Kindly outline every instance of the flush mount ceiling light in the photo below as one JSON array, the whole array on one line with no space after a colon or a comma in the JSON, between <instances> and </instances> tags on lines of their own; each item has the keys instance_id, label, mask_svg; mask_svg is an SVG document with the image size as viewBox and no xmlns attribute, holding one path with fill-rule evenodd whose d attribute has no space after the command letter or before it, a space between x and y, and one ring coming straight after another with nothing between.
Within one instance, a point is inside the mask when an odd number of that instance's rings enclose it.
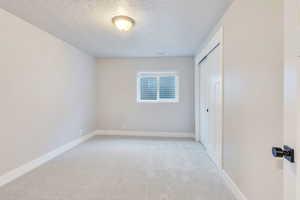
<instances>
[{"instance_id":1,"label":"flush mount ceiling light","mask_svg":"<svg viewBox=\"0 0 300 200\"><path fill-rule=\"evenodd\" d=\"M112 18L112 21L114 25L115 25L118 30L126 32L130 30L134 25L135 23L134 19L131 18L127 16L116 16Z\"/></svg>"}]
</instances>

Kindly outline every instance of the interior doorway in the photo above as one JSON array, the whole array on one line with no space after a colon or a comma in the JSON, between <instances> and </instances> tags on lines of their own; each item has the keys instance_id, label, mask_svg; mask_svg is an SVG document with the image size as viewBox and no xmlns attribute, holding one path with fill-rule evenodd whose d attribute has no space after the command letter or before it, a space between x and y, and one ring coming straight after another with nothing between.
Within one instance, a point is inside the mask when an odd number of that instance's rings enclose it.
<instances>
[{"instance_id":1,"label":"interior doorway","mask_svg":"<svg viewBox=\"0 0 300 200\"><path fill-rule=\"evenodd\" d=\"M223 83L222 44L222 29L216 35L213 40L209 43L206 49L202 54L198 61L197 70L199 74L198 77L199 77L198 84L199 84L198 91L199 96L198 100L199 106L198 105L199 119L198 121L199 125L198 138L205 148L208 154L218 167L222 168L222 140L223 118Z\"/></svg>"}]
</instances>

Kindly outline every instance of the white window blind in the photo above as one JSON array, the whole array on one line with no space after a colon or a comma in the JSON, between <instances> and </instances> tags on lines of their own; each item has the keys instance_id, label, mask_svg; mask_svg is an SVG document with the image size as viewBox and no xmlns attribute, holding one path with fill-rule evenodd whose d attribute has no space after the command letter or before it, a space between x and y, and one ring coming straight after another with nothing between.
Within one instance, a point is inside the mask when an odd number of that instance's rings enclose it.
<instances>
[{"instance_id":1,"label":"white window blind","mask_svg":"<svg viewBox=\"0 0 300 200\"><path fill-rule=\"evenodd\" d=\"M142 77L140 80L140 88L141 100L156 100L157 98L157 81L156 77Z\"/></svg>"},{"instance_id":2,"label":"white window blind","mask_svg":"<svg viewBox=\"0 0 300 200\"><path fill-rule=\"evenodd\" d=\"M178 83L179 85L177 73L173 72L142 72L138 74L137 79L137 101L140 102L151 102L155 103L164 102L178 102Z\"/></svg>"},{"instance_id":3,"label":"white window blind","mask_svg":"<svg viewBox=\"0 0 300 200\"><path fill-rule=\"evenodd\" d=\"M160 77L160 82L159 80L160 86L160 90L159 95L160 93L160 99L175 99L176 97L176 83L175 76L167 76L165 77Z\"/></svg>"}]
</instances>

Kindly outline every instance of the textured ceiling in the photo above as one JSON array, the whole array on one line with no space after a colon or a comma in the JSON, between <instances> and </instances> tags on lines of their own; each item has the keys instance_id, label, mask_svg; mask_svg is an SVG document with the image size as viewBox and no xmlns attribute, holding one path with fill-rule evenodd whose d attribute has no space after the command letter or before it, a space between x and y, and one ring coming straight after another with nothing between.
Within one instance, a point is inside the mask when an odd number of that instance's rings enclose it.
<instances>
[{"instance_id":1,"label":"textured ceiling","mask_svg":"<svg viewBox=\"0 0 300 200\"><path fill-rule=\"evenodd\" d=\"M209 31L223 14L225 10L231 2L231 0L0 0L0 7L18 16L48 32L97 57L137 57L160 56L186 56L193 55ZM127 15L132 17L136 20L136 24L132 31L126 33L117 31L111 23L111 18L116 15Z\"/></svg>"}]
</instances>

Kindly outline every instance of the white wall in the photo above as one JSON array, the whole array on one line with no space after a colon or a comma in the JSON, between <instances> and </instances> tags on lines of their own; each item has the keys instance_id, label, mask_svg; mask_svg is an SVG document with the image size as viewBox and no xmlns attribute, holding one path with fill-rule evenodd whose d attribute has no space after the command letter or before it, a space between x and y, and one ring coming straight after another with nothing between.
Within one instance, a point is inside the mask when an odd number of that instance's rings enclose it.
<instances>
[{"instance_id":1,"label":"white wall","mask_svg":"<svg viewBox=\"0 0 300 200\"><path fill-rule=\"evenodd\" d=\"M283 2L280 0L236 0L228 10L218 26L222 25L224 28L224 122L223 145L223 162L224 168L227 173L237 185L248 200L282 200L283 196L282 183L283 183L282 170L282 162L272 158L271 151L272 146L281 146L283 139L283 43Z\"/></svg>"},{"instance_id":2,"label":"white wall","mask_svg":"<svg viewBox=\"0 0 300 200\"><path fill-rule=\"evenodd\" d=\"M1 93L0 104L0 119L1 123L0 144L0 154L1 160L0 171L0 175L40 156L80 136L80 129L83 129L84 135L96 129L96 115L95 111L96 103L96 91L95 60L91 57L66 43L53 37L47 33L16 17L0 9L0 53L1 57L0 62L0 89Z\"/></svg>"},{"instance_id":3,"label":"white wall","mask_svg":"<svg viewBox=\"0 0 300 200\"><path fill-rule=\"evenodd\" d=\"M162 58L148 58L126 59L99 59L97 63L98 87L98 128L105 130L126 130L176 132L194 132L194 108L193 61L193 57L166 57ZM137 103L136 99L136 78L137 72L153 70L158 71L163 70L179 72L180 92L179 103L164 103L160 104L144 103Z\"/></svg>"}]
</instances>

